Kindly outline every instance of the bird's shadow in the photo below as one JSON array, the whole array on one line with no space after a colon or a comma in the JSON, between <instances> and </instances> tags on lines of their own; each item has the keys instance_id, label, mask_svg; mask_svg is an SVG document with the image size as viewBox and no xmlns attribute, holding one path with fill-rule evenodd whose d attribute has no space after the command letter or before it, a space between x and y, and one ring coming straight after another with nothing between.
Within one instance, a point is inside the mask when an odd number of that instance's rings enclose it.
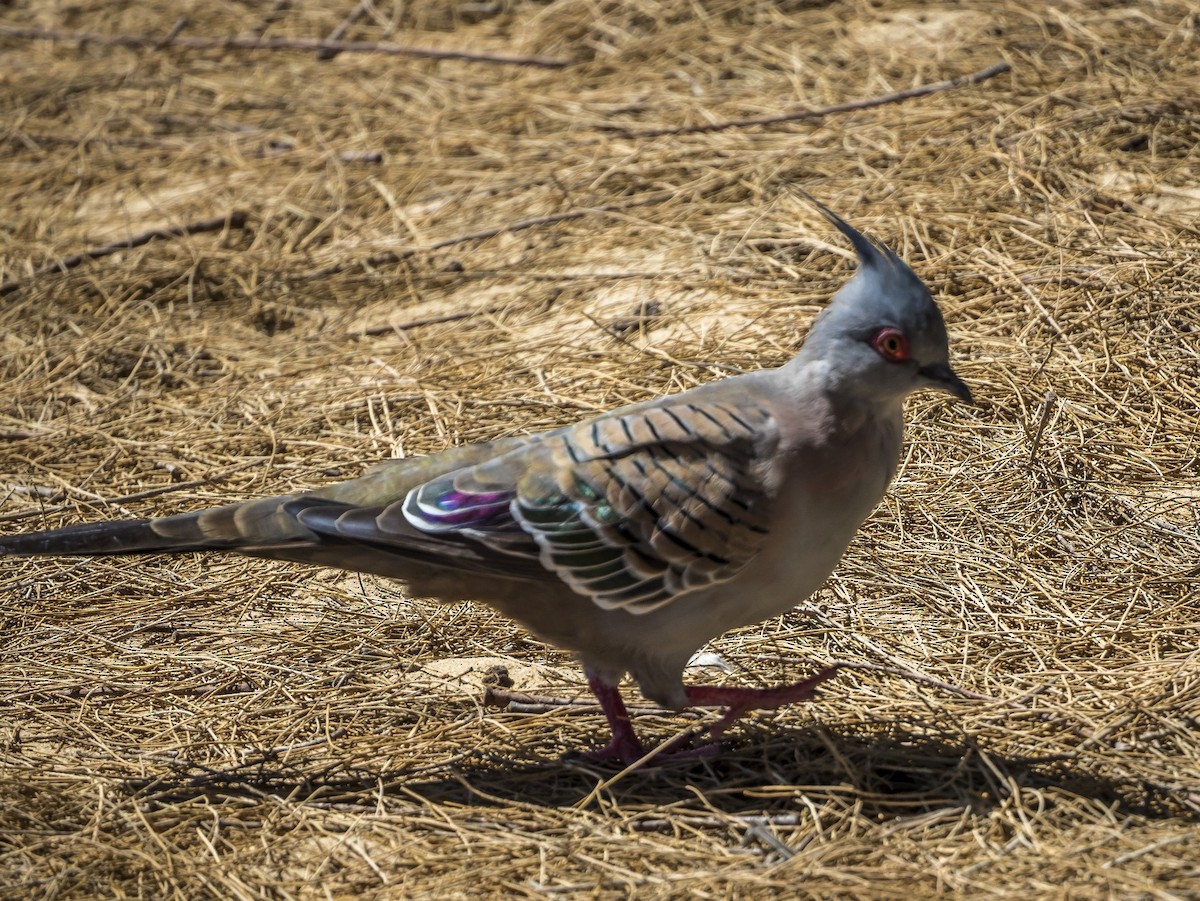
<instances>
[{"instance_id":1,"label":"bird's shadow","mask_svg":"<svg viewBox=\"0 0 1200 901\"><path fill-rule=\"evenodd\" d=\"M984 815L1019 792L1039 793L1042 804L1053 803L1052 796L1083 798L1148 818L1180 817L1200 822L1195 803L1188 803L1178 788L1103 774L1070 754L1047 757L1005 757L978 746L887 724L876 733L839 734L813 725L789 727L775 723L752 728L719 755L629 770L614 763L596 763L584 757L558 757L517 760L478 752L415 769L374 771L337 764L323 769L261 762L235 771L184 768L146 780L130 780L125 785L150 806L171 805L200 797L212 799L286 797L295 802L378 809L381 793L403 803L484 808L516 803L554 808L620 807L647 816L684 806L737 817L770 815L797 809L797 798L841 798L869 817L916 816L950 808Z\"/></svg>"}]
</instances>

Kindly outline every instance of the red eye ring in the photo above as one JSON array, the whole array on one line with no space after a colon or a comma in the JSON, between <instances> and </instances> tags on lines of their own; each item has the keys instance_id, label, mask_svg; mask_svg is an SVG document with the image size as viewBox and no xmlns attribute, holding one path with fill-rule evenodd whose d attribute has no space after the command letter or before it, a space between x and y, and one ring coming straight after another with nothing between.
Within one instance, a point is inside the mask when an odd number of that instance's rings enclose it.
<instances>
[{"instance_id":1,"label":"red eye ring","mask_svg":"<svg viewBox=\"0 0 1200 901\"><path fill-rule=\"evenodd\" d=\"M903 362L910 359L910 346L907 336L899 330L891 327L886 327L879 330L870 340L870 345L886 360L890 362Z\"/></svg>"}]
</instances>

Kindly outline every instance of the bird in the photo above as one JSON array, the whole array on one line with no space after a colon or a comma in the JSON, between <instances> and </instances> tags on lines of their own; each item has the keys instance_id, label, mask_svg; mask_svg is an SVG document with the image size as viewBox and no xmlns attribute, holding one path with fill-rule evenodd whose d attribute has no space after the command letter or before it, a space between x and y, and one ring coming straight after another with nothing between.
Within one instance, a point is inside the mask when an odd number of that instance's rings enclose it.
<instances>
[{"instance_id":1,"label":"bird","mask_svg":"<svg viewBox=\"0 0 1200 901\"><path fill-rule=\"evenodd\" d=\"M737 374L550 430L460 446L426 456L387 460L359 477L315 489L154 518L94 522L0 537L0 555L96 555L220 551L398 578L412 596L487 604L549 644L574 652L611 729L611 740L591 755L633 766L662 751L642 745L618 689L629 675L647 698L667 708L722 707L727 711L709 731L709 748L744 714L813 699L816 687L836 674L837 663L795 683L769 688L684 684L683 674L695 651L725 632L784 614L811 596L829 577L868 515L880 503L900 464L905 399L916 391L935 388L971 405L972 392L951 367L946 323L926 284L898 255L814 200L819 211L853 245L857 268L819 313L796 355L780 367Z\"/></svg>"}]
</instances>

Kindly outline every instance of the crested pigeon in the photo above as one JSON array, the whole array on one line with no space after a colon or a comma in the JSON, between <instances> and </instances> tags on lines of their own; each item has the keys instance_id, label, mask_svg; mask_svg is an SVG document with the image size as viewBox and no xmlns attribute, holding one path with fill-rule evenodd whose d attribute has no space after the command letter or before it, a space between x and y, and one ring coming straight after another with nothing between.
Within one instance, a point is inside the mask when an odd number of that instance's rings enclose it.
<instances>
[{"instance_id":1,"label":"crested pigeon","mask_svg":"<svg viewBox=\"0 0 1200 901\"><path fill-rule=\"evenodd\" d=\"M666 707L717 706L729 708L710 733L716 738L742 713L810 699L817 684L833 675L836 665L792 685L766 689L684 685L681 675L694 652L721 633L784 613L813 593L829 576L863 521L881 499L899 464L906 396L933 387L971 403L971 392L950 367L945 322L926 285L896 254L821 207L826 218L853 244L859 268L818 317L797 355L780 368L737 375L542 433L457 447L431 456L388 461L360 477L319 489L151 519L88 523L42 532L0 536L0 553L14 555L84 555L217 550L400 578L416 596L487 603L541 638L576 654L613 732L612 741L598 753L632 765L646 755L616 687L628 673L645 696Z\"/></svg>"}]
</instances>

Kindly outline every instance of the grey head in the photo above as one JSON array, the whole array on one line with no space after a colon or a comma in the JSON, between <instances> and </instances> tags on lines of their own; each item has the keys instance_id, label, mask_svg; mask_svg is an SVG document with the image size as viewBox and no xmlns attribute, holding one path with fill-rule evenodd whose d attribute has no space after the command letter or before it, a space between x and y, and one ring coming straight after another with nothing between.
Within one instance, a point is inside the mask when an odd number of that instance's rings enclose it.
<instances>
[{"instance_id":1,"label":"grey head","mask_svg":"<svg viewBox=\"0 0 1200 901\"><path fill-rule=\"evenodd\" d=\"M890 402L926 387L946 391L971 404L971 392L950 367L948 341L944 320L927 287L905 262L880 242L868 238L818 202L822 214L852 243L860 263L854 277L838 291L814 324L798 359L825 361L838 390Z\"/></svg>"}]
</instances>

